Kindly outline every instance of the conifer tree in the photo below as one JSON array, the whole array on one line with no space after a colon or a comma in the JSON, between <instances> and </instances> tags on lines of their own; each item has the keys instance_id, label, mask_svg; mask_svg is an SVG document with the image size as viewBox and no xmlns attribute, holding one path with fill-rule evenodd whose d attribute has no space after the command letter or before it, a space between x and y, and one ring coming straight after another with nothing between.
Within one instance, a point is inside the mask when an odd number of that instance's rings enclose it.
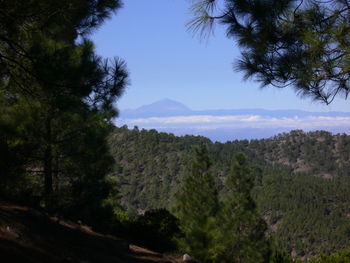
<instances>
[{"instance_id":1,"label":"conifer tree","mask_svg":"<svg viewBox=\"0 0 350 263\"><path fill-rule=\"evenodd\" d=\"M211 162L208 155L207 149L205 145L202 145L196 149L191 171L185 179L184 184L177 199L178 205L178 209L177 213L180 220L180 227L184 236L180 241L180 247L186 252L201 262L211 262L211 256L209 251L213 244L214 239L213 237L215 226L215 219L218 209L218 199L216 185L210 171Z\"/></svg>"},{"instance_id":2,"label":"conifer tree","mask_svg":"<svg viewBox=\"0 0 350 263\"><path fill-rule=\"evenodd\" d=\"M236 40L241 50L241 57L234 68L245 73L245 78L254 78L264 87L269 85L281 88L292 86L298 94L310 97L328 104L332 102L335 97L347 98L350 91L349 73L350 69L350 53L349 49L350 41L350 28L349 24L350 4L348 0L235 0L193 0L192 10L195 18L190 22L190 28L205 35L212 30L216 21L226 27L227 36Z\"/></svg>"},{"instance_id":3,"label":"conifer tree","mask_svg":"<svg viewBox=\"0 0 350 263\"><path fill-rule=\"evenodd\" d=\"M124 61L117 58L109 62L96 55L93 42L88 39L90 33L94 30L121 7L121 0L64 0L60 1L50 0L1 1L0 25L0 141L7 147L6 151L14 155L22 171L36 183L36 195L41 195L48 206L54 199L65 199L71 203L92 200L93 192L98 192L98 196L108 194L104 178L111 168L112 160L108 155L106 144L106 137L111 129L111 119L118 114L114 103L121 95L128 82L126 69ZM77 201L71 194L75 188L74 193L81 195ZM10 170L15 168L1 164ZM54 197L61 194L58 198Z\"/></svg>"},{"instance_id":4,"label":"conifer tree","mask_svg":"<svg viewBox=\"0 0 350 263\"><path fill-rule=\"evenodd\" d=\"M227 180L227 184L229 191L226 197L222 202L222 206L217 218L217 223L218 229L213 250L213 262L252 263L258 263L267 262L269 250L268 242L265 238L266 224L257 211L255 203L250 194L253 187L253 179L250 175L250 171L244 154L238 154L235 158L230 175Z\"/></svg>"}]
</instances>

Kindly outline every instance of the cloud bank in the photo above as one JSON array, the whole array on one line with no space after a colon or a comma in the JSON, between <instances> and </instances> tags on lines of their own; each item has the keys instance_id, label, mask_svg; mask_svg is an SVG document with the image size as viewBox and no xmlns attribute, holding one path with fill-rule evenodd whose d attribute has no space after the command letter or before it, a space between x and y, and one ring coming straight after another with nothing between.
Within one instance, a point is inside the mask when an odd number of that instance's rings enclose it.
<instances>
[{"instance_id":1,"label":"cloud bank","mask_svg":"<svg viewBox=\"0 0 350 263\"><path fill-rule=\"evenodd\" d=\"M289 117L284 117L280 118L255 115L216 116L210 115L195 115L191 116L183 116L161 117L138 118L132 119L119 119L117 122L118 125L123 125L125 124L131 127L136 126L143 128L167 128L165 127L173 128L182 127L202 129L212 129L233 127L234 128L272 128L272 127L296 129L319 129L322 127L327 128L339 126L350 126L350 117L313 116L301 117L296 116L291 118Z\"/></svg>"},{"instance_id":2,"label":"cloud bank","mask_svg":"<svg viewBox=\"0 0 350 263\"><path fill-rule=\"evenodd\" d=\"M266 116L255 114L245 114L243 115L226 115L222 116L210 115L199 115L181 116L159 117L121 118L116 121L117 126L127 125L130 129L137 125L141 129L155 129L159 131L172 133L178 136L189 135L199 135L207 137L214 141L220 141L222 142L239 139L258 139L271 137L283 132L288 132L292 130L302 130L306 131L323 130L335 133L346 133L350 134L350 116L324 116L320 115L316 116L312 115L304 116L284 117Z\"/></svg>"},{"instance_id":3,"label":"cloud bank","mask_svg":"<svg viewBox=\"0 0 350 263\"><path fill-rule=\"evenodd\" d=\"M202 135L208 137L213 140L223 141L239 139L257 139L270 137L282 132L299 129L306 131L319 130L324 130L336 133L350 133L350 112L309 112L297 110L276 110L254 109L208 110L192 110L181 103L169 99L165 99L136 109L125 110L121 112L121 118L116 120L117 126L127 125L130 129L136 126L147 129L155 129L159 131L170 132L176 135Z\"/></svg>"}]
</instances>

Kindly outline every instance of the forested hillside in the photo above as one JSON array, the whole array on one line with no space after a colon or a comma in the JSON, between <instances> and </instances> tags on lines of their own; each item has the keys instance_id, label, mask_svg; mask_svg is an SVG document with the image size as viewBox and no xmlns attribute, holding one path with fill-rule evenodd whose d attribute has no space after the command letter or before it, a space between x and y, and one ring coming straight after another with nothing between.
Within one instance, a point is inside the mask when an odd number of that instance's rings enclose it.
<instances>
[{"instance_id":1,"label":"forested hillside","mask_svg":"<svg viewBox=\"0 0 350 263\"><path fill-rule=\"evenodd\" d=\"M136 127L130 130L125 126L116 129L109 139L111 150L116 162L112 178L118 181L122 203L131 213L139 213L147 209L164 207L172 209L174 198L184 175L188 173L191 159L193 146L203 143L208 145L211 159L213 163L212 170L220 195L225 195L225 188L223 183L229 172L234 155L242 151L248 158L254 171L255 186L253 193L259 209L268 224L271 235L276 238L277 242L286 252L300 256L317 254L322 252L329 253L350 246L349 236L350 232L350 196L348 192L350 185L350 164L349 160L350 152L350 136L344 134L336 135L321 131L306 133L299 131L279 135L273 138L258 140L246 140L223 143L213 143L206 138L197 136L177 137L171 134L161 133L154 130L140 130Z\"/></svg>"},{"instance_id":2,"label":"forested hillside","mask_svg":"<svg viewBox=\"0 0 350 263\"><path fill-rule=\"evenodd\" d=\"M317 255L310 262L349 263L350 233L350 136L318 132L307 133L296 131L269 139L220 143L198 136L177 137L171 134L113 126L118 114L117 102L130 84L129 71L125 61L119 57L105 58L100 54L120 53L131 59L131 72L147 68L150 73L142 72L150 79L134 79L142 91L136 89L133 103L140 103L150 95L161 96L160 90L177 97L189 97L206 104L205 93L227 81L215 74L202 86L202 73L191 84L192 73L208 62L210 73L218 53L200 62L191 63L191 55L180 59L180 67L163 67L154 56L161 55L160 48L167 46L173 54L186 54L185 47L193 48L177 37L172 40L159 31L158 24L168 33L178 32L167 23L175 24L173 11L180 9L170 7L171 15L157 2L154 7L147 2L141 9L139 0L130 15L121 15L132 19L109 27L115 29L119 24L122 31L110 31L96 43L94 33L109 19L113 19L123 5L134 1L110 0L17 0L1 1L0 22L0 262L175 262L179 260L132 245L136 244L165 253L184 256L184 262L220 263L291 263ZM192 0L195 18L187 24L199 30L209 19L211 24L217 19L230 26L227 36L238 36L239 45L245 45L239 67L249 77L257 74L263 85L282 83L284 87L293 85L297 92L328 104L339 96L346 99L350 91L349 70L350 66L349 1L286 1L250 1L222 0L228 9L223 15L211 17L212 12L226 9L215 8L216 0ZM187 107L169 106L179 114L188 113ZM266 107L278 108L271 96ZM145 25L150 31L137 26L147 20L153 24ZM114 44L114 40L126 40L125 47ZM165 81L156 85L154 72ZM224 89L220 93L231 102L230 94ZM151 47L146 52L138 47L141 38L144 47ZM250 93L245 102L256 105ZM301 128L295 116L288 121ZM148 83L154 83L155 89L145 89ZM154 117L162 108L149 111ZM172 81L175 72L181 84ZM235 122L235 116L220 116ZM328 116L317 116L320 123ZM136 53L149 54L151 60ZM237 89L231 95L237 101ZM242 122L251 122L250 118L243 117ZM148 16L153 12L164 16ZM128 33L137 38L128 40ZM164 65L173 59L165 58ZM347 117L339 121L348 123ZM158 123L166 123L161 117ZM127 54L136 54L134 59Z\"/></svg>"}]
</instances>

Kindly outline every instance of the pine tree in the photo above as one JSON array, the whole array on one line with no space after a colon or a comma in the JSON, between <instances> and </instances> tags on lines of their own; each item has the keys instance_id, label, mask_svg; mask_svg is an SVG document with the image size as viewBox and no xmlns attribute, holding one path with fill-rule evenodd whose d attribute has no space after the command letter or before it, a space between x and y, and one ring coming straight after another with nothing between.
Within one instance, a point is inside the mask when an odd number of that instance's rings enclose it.
<instances>
[{"instance_id":1,"label":"pine tree","mask_svg":"<svg viewBox=\"0 0 350 263\"><path fill-rule=\"evenodd\" d=\"M180 247L186 252L201 262L210 262L211 258L209 251L213 244L213 237L215 226L215 219L218 209L218 199L216 186L213 177L210 172L211 162L205 145L195 148L195 157L193 162L191 171L185 179L184 184L178 197L177 196L178 207L177 214L180 221L180 227L184 236L180 241Z\"/></svg>"},{"instance_id":2,"label":"pine tree","mask_svg":"<svg viewBox=\"0 0 350 263\"><path fill-rule=\"evenodd\" d=\"M60 1L50 0L17 1L2 1L0 17L0 140L8 148L7 152L12 153L24 172L31 182L35 181L36 194L42 196L46 204L50 205L60 199L72 203L76 201L71 194L75 188L75 194L81 194L79 201L92 200L91 195L100 196L108 194L104 178L111 168L112 160L108 155L108 149L106 145L106 137L111 129L111 119L117 115L114 101L121 95L128 82L125 62L117 58L111 61L103 59L96 55L92 41L88 39L89 34L121 7L121 0L86 0L64 0ZM82 185L89 186L83 190Z\"/></svg>"},{"instance_id":3,"label":"pine tree","mask_svg":"<svg viewBox=\"0 0 350 263\"><path fill-rule=\"evenodd\" d=\"M255 203L250 195L253 185L253 179L245 157L243 154L238 154L235 158L230 175L227 180L227 184L229 191L222 203L222 207L218 216L217 222L218 228L217 234L215 237L215 247L213 247L214 262L254 263L258 263L267 262L269 250L268 242L265 238L266 224L257 211Z\"/></svg>"},{"instance_id":4,"label":"pine tree","mask_svg":"<svg viewBox=\"0 0 350 263\"><path fill-rule=\"evenodd\" d=\"M253 78L264 87L269 85L281 88L292 86L299 95L308 96L315 100L321 101L327 104L331 103L335 97L347 99L350 91L349 71L350 65L350 54L349 50L350 40L350 28L349 24L350 6L348 0L298 0L195 0L192 9L195 18L189 23L192 29L206 35L212 29L215 22L222 24L226 27L227 36L236 40L241 50L241 57L238 61L235 68L245 73L245 78Z\"/></svg>"}]
</instances>

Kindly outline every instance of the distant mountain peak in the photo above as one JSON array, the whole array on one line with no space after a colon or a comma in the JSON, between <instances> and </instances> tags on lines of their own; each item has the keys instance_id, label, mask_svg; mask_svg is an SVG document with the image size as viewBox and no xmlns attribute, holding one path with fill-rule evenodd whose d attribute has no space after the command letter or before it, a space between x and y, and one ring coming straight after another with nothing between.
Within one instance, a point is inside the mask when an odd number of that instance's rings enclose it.
<instances>
[{"instance_id":1,"label":"distant mountain peak","mask_svg":"<svg viewBox=\"0 0 350 263\"><path fill-rule=\"evenodd\" d=\"M164 99L163 99L147 105L144 105L136 109L133 109L121 111L121 116L134 117L144 117L165 116L173 116L185 114L188 114L192 112L192 110L183 104L174 100L173 100L166 98Z\"/></svg>"},{"instance_id":2,"label":"distant mountain peak","mask_svg":"<svg viewBox=\"0 0 350 263\"><path fill-rule=\"evenodd\" d=\"M160 100L150 104L139 107L137 110L142 110L151 111L157 110L176 111L190 111L190 109L182 103L166 98L161 100Z\"/></svg>"}]
</instances>

